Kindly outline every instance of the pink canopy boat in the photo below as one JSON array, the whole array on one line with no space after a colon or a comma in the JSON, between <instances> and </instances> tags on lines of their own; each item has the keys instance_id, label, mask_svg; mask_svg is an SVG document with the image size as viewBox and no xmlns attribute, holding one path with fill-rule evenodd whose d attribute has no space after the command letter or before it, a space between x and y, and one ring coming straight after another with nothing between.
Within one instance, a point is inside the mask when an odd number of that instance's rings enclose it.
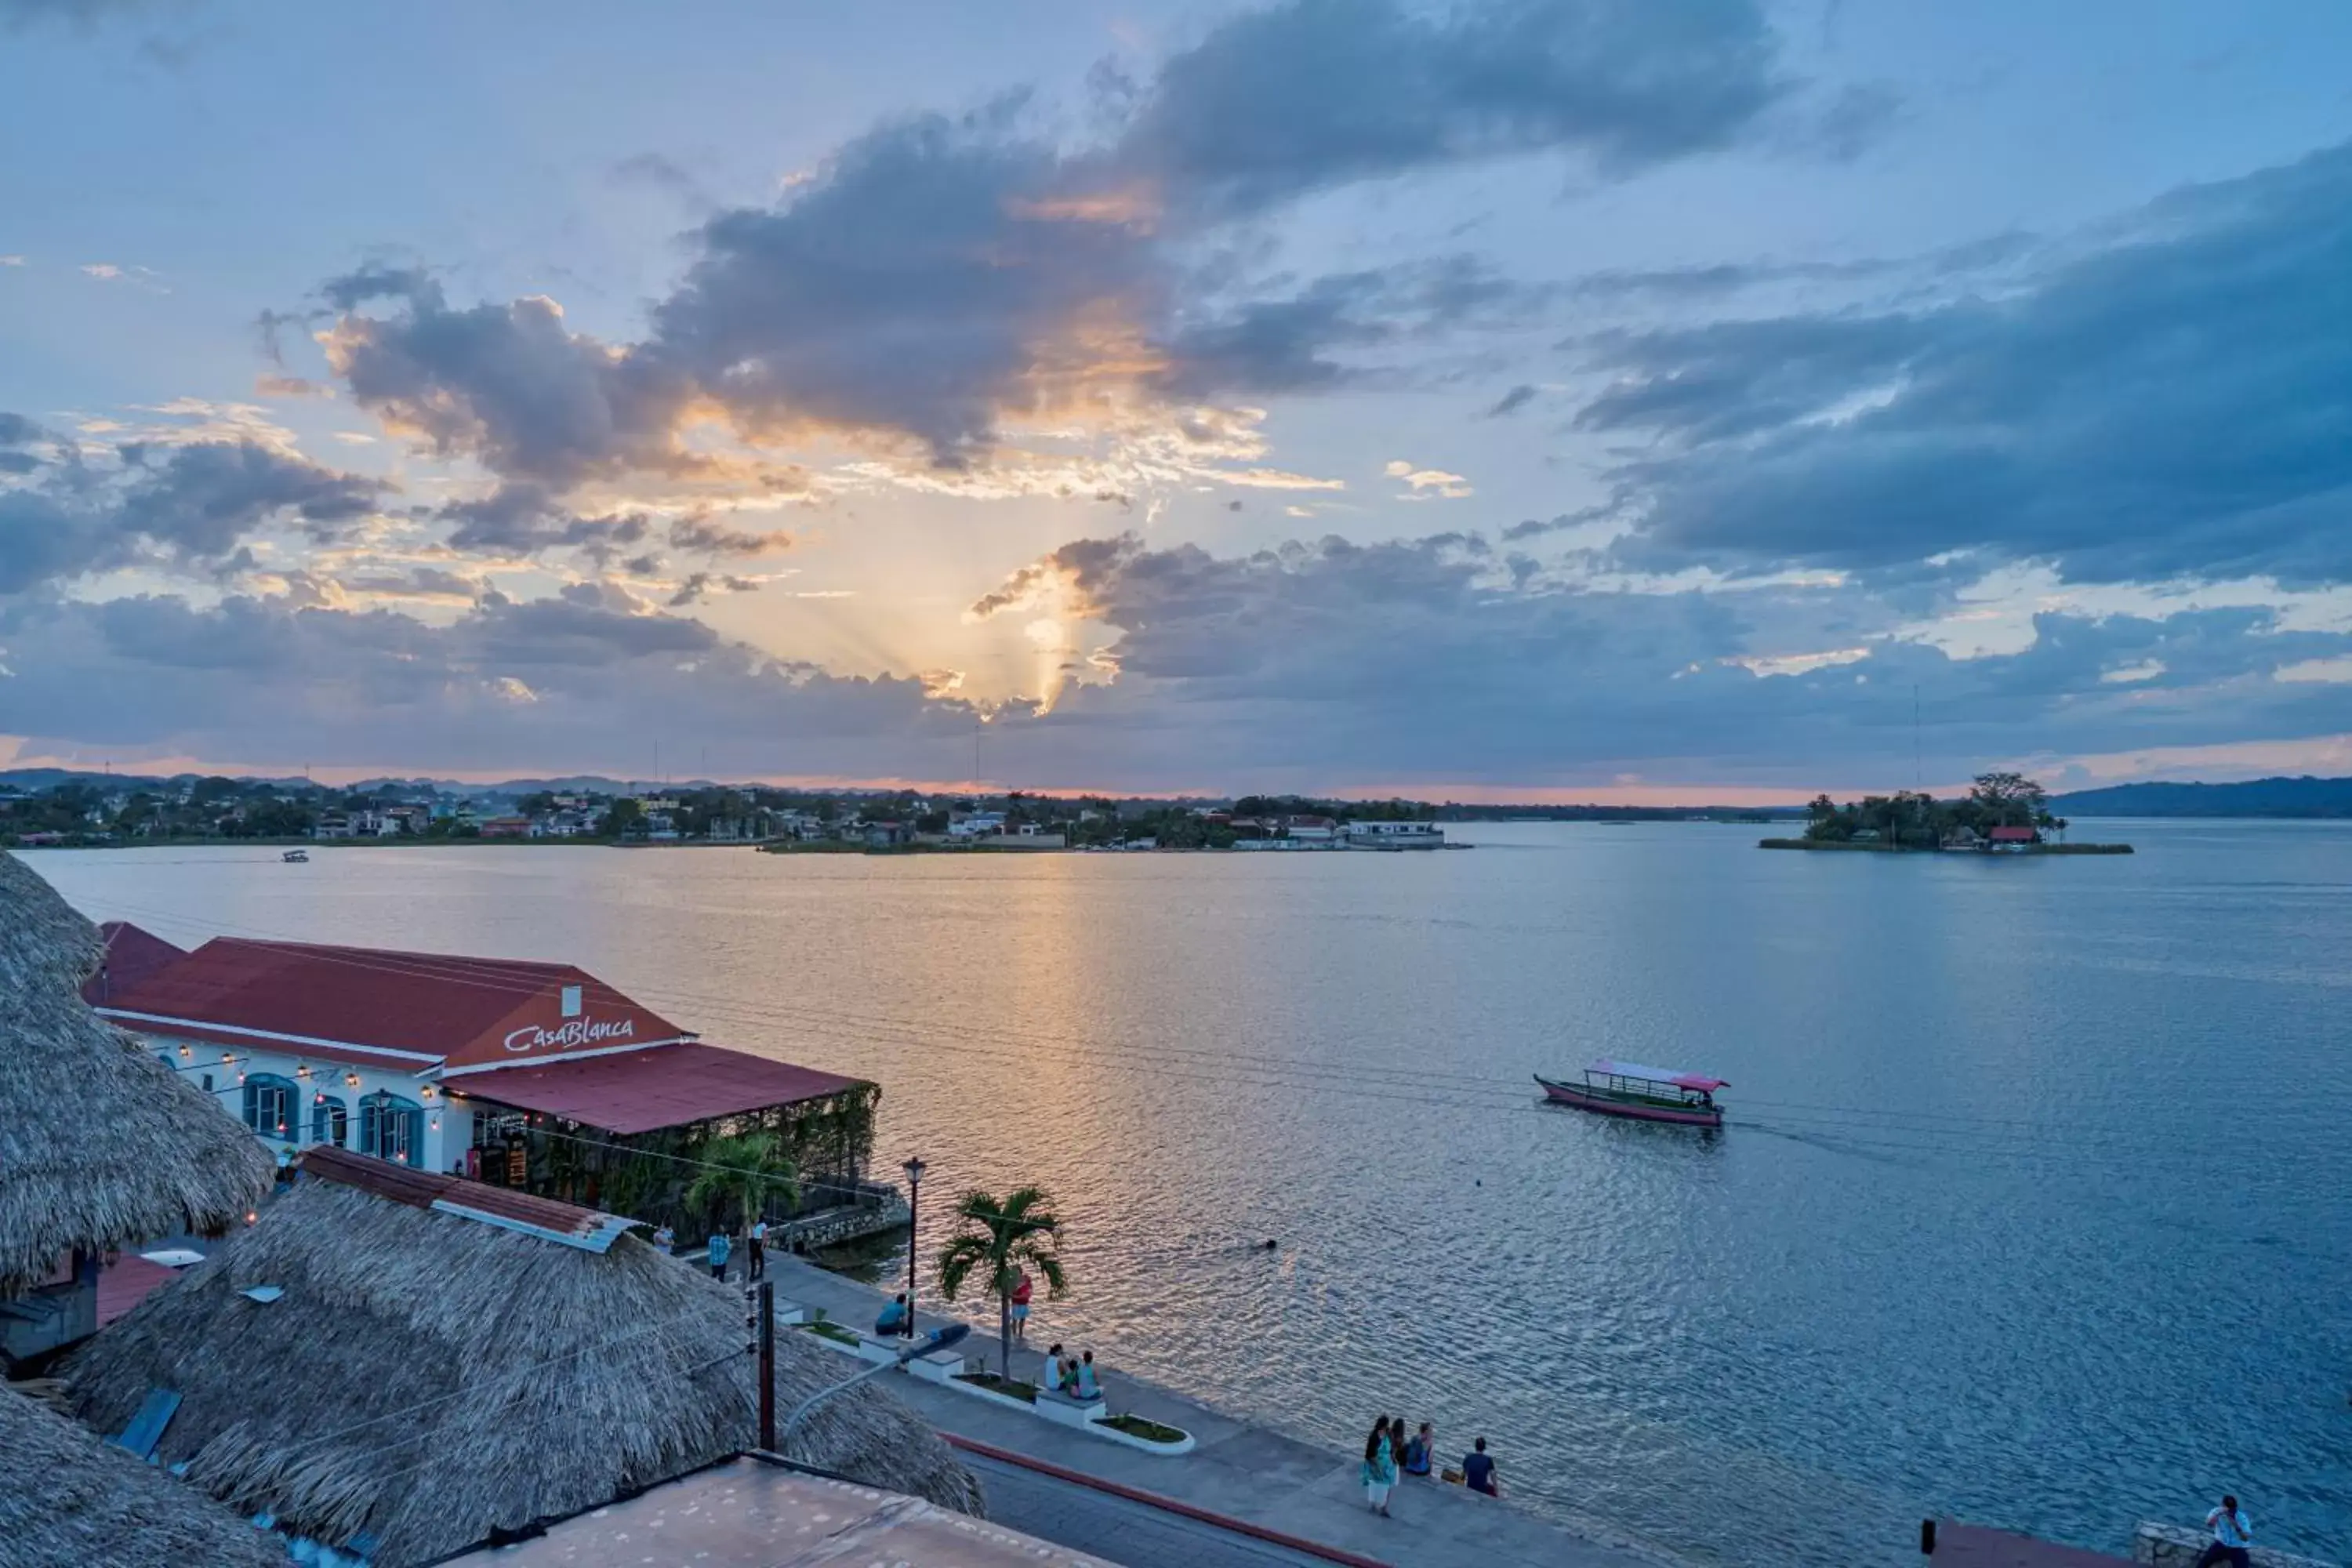
<instances>
[{"instance_id":1,"label":"pink canopy boat","mask_svg":"<svg viewBox=\"0 0 2352 1568\"><path fill-rule=\"evenodd\" d=\"M1699 1074L1602 1059L1585 1068L1583 1084L1566 1083L1534 1075L1549 1100L1601 1113L1638 1120L1715 1128L1723 1125L1723 1111L1714 1100L1715 1091L1728 1087L1727 1080Z\"/></svg>"}]
</instances>

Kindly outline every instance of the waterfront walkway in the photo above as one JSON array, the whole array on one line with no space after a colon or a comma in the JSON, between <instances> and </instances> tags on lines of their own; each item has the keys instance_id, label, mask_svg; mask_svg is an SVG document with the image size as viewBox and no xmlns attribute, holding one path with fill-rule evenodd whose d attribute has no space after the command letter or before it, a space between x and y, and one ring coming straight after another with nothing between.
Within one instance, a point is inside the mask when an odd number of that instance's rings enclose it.
<instances>
[{"instance_id":1,"label":"waterfront walkway","mask_svg":"<svg viewBox=\"0 0 2352 1568\"><path fill-rule=\"evenodd\" d=\"M1097 1360L1112 1408L1178 1426L1195 1436L1194 1451L1173 1458L1148 1454L900 1374L889 1378L891 1390L943 1431L1096 1479L1147 1491L1257 1527L1402 1568L1475 1568L1493 1564L1550 1568L1654 1568L1659 1558L1587 1540L1511 1505L1429 1479L1399 1486L1387 1520L1372 1515L1363 1501L1356 1458L1233 1420L1192 1400L1119 1372ZM1125 1562L1118 1534L1103 1539L1099 1521L1120 1515L1081 1495L1084 1489L1034 1473L1010 1487L1000 1484L1004 1466L980 1464L993 1515L1004 1523L1076 1549ZM887 1295L788 1256L771 1255L769 1271L779 1298L818 1309L849 1327L869 1330ZM975 1361L996 1365L998 1337L977 1325L962 1349ZM1013 1353L1013 1374L1034 1379L1042 1363L1042 1347ZM943 1320L924 1312L918 1325L927 1330ZM1288 1552L1272 1552L1271 1561L1295 1561Z\"/></svg>"}]
</instances>

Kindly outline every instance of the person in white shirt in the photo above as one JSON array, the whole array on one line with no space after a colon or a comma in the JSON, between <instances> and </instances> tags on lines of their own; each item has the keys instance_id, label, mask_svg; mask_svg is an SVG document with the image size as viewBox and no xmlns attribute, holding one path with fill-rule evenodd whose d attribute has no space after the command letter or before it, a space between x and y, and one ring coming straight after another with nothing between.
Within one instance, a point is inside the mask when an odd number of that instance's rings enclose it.
<instances>
[{"instance_id":1,"label":"person in white shirt","mask_svg":"<svg viewBox=\"0 0 2352 1568\"><path fill-rule=\"evenodd\" d=\"M2247 1568L2250 1563L2251 1526L2233 1495L2224 1495L2219 1507L2210 1512L2206 1521L2214 1535L2199 1560L2197 1568L2211 1568L2214 1563L2227 1563L2233 1568Z\"/></svg>"},{"instance_id":2,"label":"person in white shirt","mask_svg":"<svg viewBox=\"0 0 2352 1568\"><path fill-rule=\"evenodd\" d=\"M764 1278L765 1245L769 1228L768 1224L762 1216L751 1226L749 1235L750 1247L749 1259L750 1267L749 1279L755 1281Z\"/></svg>"}]
</instances>

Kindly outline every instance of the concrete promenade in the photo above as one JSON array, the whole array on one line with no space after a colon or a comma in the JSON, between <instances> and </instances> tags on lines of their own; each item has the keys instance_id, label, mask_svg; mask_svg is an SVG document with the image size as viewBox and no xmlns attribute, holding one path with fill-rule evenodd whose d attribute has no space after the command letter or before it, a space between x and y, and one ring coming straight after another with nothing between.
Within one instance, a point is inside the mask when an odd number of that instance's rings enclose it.
<instances>
[{"instance_id":1,"label":"concrete promenade","mask_svg":"<svg viewBox=\"0 0 2352 1568\"><path fill-rule=\"evenodd\" d=\"M1146 1490L1252 1524L1405 1568L1481 1568L1481 1564L1553 1568L1655 1568L1661 1558L1586 1540L1511 1505L1432 1480L1408 1479L1391 1497L1391 1519L1381 1519L1365 1507L1355 1456L1318 1447L1230 1419L1204 1405L1105 1365L1097 1352L1097 1366L1111 1408L1181 1427L1193 1435L1198 1446L1191 1454L1171 1458L1148 1454L904 1375L888 1376L890 1389L940 1429L1110 1482ZM788 1257L772 1256L767 1268L778 1295L857 1329L869 1330L887 1294ZM1120 1559L1115 1543L1060 1540L1048 1512L1034 1521L1009 1514L1003 1521L1072 1547ZM1000 1349L992 1322L978 1324L961 1349L993 1368ZM1035 1379L1043 1360L1043 1346L1013 1351L1014 1375ZM924 1312L918 1323L925 1331L944 1320ZM1511 1477L1507 1456L1502 1478L1507 1492Z\"/></svg>"}]
</instances>

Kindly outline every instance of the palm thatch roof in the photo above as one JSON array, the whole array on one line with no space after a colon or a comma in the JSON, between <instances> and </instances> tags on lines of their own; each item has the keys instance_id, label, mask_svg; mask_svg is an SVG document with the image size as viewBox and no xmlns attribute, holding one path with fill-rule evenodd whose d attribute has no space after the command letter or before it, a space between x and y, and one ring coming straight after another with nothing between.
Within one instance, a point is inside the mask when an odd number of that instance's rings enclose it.
<instances>
[{"instance_id":1,"label":"palm thatch roof","mask_svg":"<svg viewBox=\"0 0 2352 1568\"><path fill-rule=\"evenodd\" d=\"M133 1458L22 1394L0 1387L0 1568L30 1568L34 1565L103 1563L126 1568L189 1568L195 1563L230 1568L282 1568L288 1560L284 1541L257 1529L209 1498Z\"/></svg>"},{"instance_id":2,"label":"palm thatch roof","mask_svg":"<svg viewBox=\"0 0 2352 1568\"><path fill-rule=\"evenodd\" d=\"M99 933L41 878L15 857L0 852L0 1297L20 1293L49 1274L57 1260L74 1248L99 1251L184 1231L215 1233L240 1219L269 1189L274 1162L223 1108L92 1012L78 994L80 983L96 966L101 948Z\"/></svg>"},{"instance_id":3,"label":"palm thatch roof","mask_svg":"<svg viewBox=\"0 0 2352 1568\"><path fill-rule=\"evenodd\" d=\"M91 1342L67 1368L79 1415L102 1430L124 1421L152 1387L184 1395L158 1457L239 1511L273 1513L284 1529L339 1547L362 1547L381 1568L429 1562L505 1532L604 1504L757 1444L754 1371L745 1296L578 1209L542 1223L520 1204L565 1208L478 1184L406 1173L340 1152L312 1151L300 1183L250 1226ZM890 1394L860 1387L819 1408L795 1450L857 1480L979 1514L980 1487L929 1427ZM841 1356L785 1332L777 1344L778 1411L854 1370ZM274 1300L244 1294L276 1286Z\"/></svg>"}]
</instances>

